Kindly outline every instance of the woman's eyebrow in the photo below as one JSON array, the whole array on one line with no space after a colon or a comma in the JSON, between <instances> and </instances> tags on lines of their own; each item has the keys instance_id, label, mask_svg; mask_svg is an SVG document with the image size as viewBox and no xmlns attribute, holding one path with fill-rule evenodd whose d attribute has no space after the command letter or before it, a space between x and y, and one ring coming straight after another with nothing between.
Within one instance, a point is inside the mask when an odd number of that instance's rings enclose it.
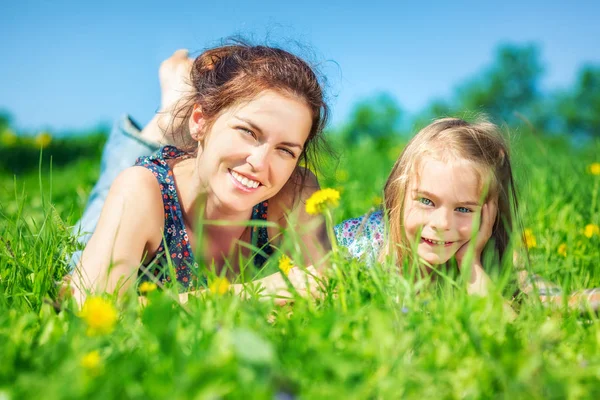
<instances>
[{"instance_id":1,"label":"woman's eyebrow","mask_svg":"<svg viewBox=\"0 0 600 400\"><path fill-rule=\"evenodd\" d=\"M254 130L261 134L261 135L264 134L262 129L250 120L237 116L233 117L247 124ZM281 142L282 145L290 147L295 147L301 150L302 152L303 148L304 147L300 144L292 142Z\"/></svg>"},{"instance_id":2,"label":"woman's eyebrow","mask_svg":"<svg viewBox=\"0 0 600 400\"><path fill-rule=\"evenodd\" d=\"M261 128L257 125L251 121L247 119L237 116L235 116L233 117L247 124L254 130L262 134L263 132Z\"/></svg>"},{"instance_id":3,"label":"woman's eyebrow","mask_svg":"<svg viewBox=\"0 0 600 400\"><path fill-rule=\"evenodd\" d=\"M301 151L303 150L303 146L297 143L289 142L281 142L282 145L289 147L295 147L299 149Z\"/></svg>"}]
</instances>

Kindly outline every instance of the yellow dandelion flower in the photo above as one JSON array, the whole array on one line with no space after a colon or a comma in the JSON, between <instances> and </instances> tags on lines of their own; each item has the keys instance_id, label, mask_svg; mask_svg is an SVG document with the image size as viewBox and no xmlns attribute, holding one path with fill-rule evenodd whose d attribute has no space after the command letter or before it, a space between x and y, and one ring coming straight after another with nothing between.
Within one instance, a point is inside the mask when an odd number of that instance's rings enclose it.
<instances>
[{"instance_id":1,"label":"yellow dandelion flower","mask_svg":"<svg viewBox=\"0 0 600 400\"><path fill-rule=\"evenodd\" d=\"M209 291L212 293L220 295L226 294L229 290L230 286L230 284L229 280L225 277L216 277L209 285Z\"/></svg>"},{"instance_id":2,"label":"yellow dandelion flower","mask_svg":"<svg viewBox=\"0 0 600 400\"><path fill-rule=\"evenodd\" d=\"M600 175L600 162L594 162L588 166L588 170L592 175L596 175L596 176Z\"/></svg>"},{"instance_id":3,"label":"yellow dandelion flower","mask_svg":"<svg viewBox=\"0 0 600 400\"><path fill-rule=\"evenodd\" d=\"M0 136L0 142L3 146L10 147L14 145L17 141L17 137L15 133L12 130L8 129L3 132Z\"/></svg>"},{"instance_id":4,"label":"yellow dandelion flower","mask_svg":"<svg viewBox=\"0 0 600 400\"><path fill-rule=\"evenodd\" d=\"M383 200L381 196L375 195L372 199L372 204L375 206L380 206Z\"/></svg>"},{"instance_id":5,"label":"yellow dandelion flower","mask_svg":"<svg viewBox=\"0 0 600 400\"><path fill-rule=\"evenodd\" d=\"M312 215L316 215L324 212L326 209L336 207L339 203L340 195L339 191L330 188L326 188L315 192L306 202L306 212Z\"/></svg>"},{"instance_id":6,"label":"yellow dandelion flower","mask_svg":"<svg viewBox=\"0 0 600 400\"><path fill-rule=\"evenodd\" d=\"M45 148L49 145L52 140L52 139L51 135L47 132L41 132L41 133L37 135L35 139L35 143L37 147Z\"/></svg>"},{"instance_id":7,"label":"yellow dandelion flower","mask_svg":"<svg viewBox=\"0 0 600 400\"><path fill-rule=\"evenodd\" d=\"M101 363L101 359L100 354L98 350L95 350L88 353L81 359L80 364L82 367L88 370L95 371L100 367Z\"/></svg>"},{"instance_id":8,"label":"yellow dandelion flower","mask_svg":"<svg viewBox=\"0 0 600 400\"><path fill-rule=\"evenodd\" d=\"M346 182L349 178L349 174L346 170L342 169L338 169L335 174L336 181L341 182Z\"/></svg>"},{"instance_id":9,"label":"yellow dandelion flower","mask_svg":"<svg viewBox=\"0 0 600 400\"><path fill-rule=\"evenodd\" d=\"M565 243L561 243L563 244L560 244L557 251L560 256L566 257L567 255L567 246Z\"/></svg>"},{"instance_id":10,"label":"yellow dandelion flower","mask_svg":"<svg viewBox=\"0 0 600 400\"><path fill-rule=\"evenodd\" d=\"M292 268L294 267L292 260L286 255L282 255L279 260L279 268L282 272L283 274L287 276Z\"/></svg>"},{"instance_id":11,"label":"yellow dandelion flower","mask_svg":"<svg viewBox=\"0 0 600 400\"><path fill-rule=\"evenodd\" d=\"M528 228L524 230L524 237L525 243L528 249L537 247L537 242L532 230Z\"/></svg>"},{"instance_id":12,"label":"yellow dandelion flower","mask_svg":"<svg viewBox=\"0 0 600 400\"><path fill-rule=\"evenodd\" d=\"M86 323L88 327L87 334L91 336L105 334L112 332L117 321L117 312L112 303L100 297L92 297L87 299L82 308L80 316Z\"/></svg>"},{"instance_id":13,"label":"yellow dandelion flower","mask_svg":"<svg viewBox=\"0 0 600 400\"><path fill-rule=\"evenodd\" d=\"M587 238L591 238L595 235L600 236L600 228L598 225L592 224L587 224L584 230L584 234Z\"/></svg>"},{"instance_id":14,"label":"yellow dandelion flower","mask_svg":"<svg viewBox=\"0 0 600 400\"><path fill-rule=\"evenodd\" d=\"M157 289L157 287L156 283L145 281L139 285L138 289L140 293L145 294L149 293Z\"/></svg>"}]
</instances>

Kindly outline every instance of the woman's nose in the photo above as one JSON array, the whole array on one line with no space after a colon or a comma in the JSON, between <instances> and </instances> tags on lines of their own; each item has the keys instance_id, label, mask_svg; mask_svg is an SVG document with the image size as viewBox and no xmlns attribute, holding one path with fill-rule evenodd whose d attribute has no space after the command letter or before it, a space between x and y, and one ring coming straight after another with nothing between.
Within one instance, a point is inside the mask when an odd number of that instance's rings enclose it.
<instances>
[{"instance_id":1,"label":"woman's nose","mask_svg":"<svg viewBox=\"0 0 600 400\"><path fill-rule=\"evenodd\" d=\"M254 147L247 158L247 162L251 165L254 171L262 171L268 167L269 157L269 147L265 144L263 145Z\"/></svg>"}]
</instances>

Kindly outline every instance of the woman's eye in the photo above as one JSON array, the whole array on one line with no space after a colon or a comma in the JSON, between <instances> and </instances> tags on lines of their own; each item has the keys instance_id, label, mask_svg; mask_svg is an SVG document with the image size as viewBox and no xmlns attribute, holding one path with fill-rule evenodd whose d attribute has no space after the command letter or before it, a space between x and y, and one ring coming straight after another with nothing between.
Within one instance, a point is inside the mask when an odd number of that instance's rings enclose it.
<instances>
[{"instance_id":1,"label":"woman's eye","mask_svg":"<svg viewBox=\"0 0 600 400\"><path fill-rule=\"evenodd\" d=\"M242 127L241 127L237 129L241 131L245 134L245 135L250 136L255 139L257 138L256 134L252 131L246 128Z\"/></svg>"},{"instance_id":2,"label":"woman's eye","mask_svg":"<svg viewBox=\"0 0 600 400\"><path fill-rule=\"evenodd\" d=\"M281 151L285 154L290 156L294 158L296 158L296 157L295 153L288 149L284 148L280 148L280 152Z\"/></svg>"},{"instance_id":3,"label":"woman's eye","mask_svg":"<svg viewBox=\"0 0 600 400\"><path fill-rule=\"evenodd\" d=\"M465 213L471 213L472 211L471 209L464 207L459 207L456 209L458 212Z\"/></svg>"},{"instance_id":4,"label":"woman's eye","mask_svg":"<svg viewBox=\"0 0 600 400\"><path fill-rule=\"evenodd\" d=\"M422 197L418 199L419 202L423 204L428 206L433 205L433 202L429 199Z\"/></svg>"}]
</instances>

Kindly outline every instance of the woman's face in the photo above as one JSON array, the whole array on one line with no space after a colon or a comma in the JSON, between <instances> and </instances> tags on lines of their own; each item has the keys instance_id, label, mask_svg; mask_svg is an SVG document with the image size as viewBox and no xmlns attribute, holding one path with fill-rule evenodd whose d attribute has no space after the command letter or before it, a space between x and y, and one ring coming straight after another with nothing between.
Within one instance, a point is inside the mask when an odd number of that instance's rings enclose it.
<instances>
[{"instance_id":1,"label":"woman's face","mask_svg":"<svg viewBox=\"0 0 600 400\"><path fill-rule=\"evenodd\" d=\"M216 119L208 134L202 138L197 163L202 183L209 191L217 205L222 211L233 212L244 212L251 209L254 205L272 197L278 193L287 182L295 168L311 129L312 119L310 109L302 101L271 91L264 91L251 101L229 108ZM201 131L204 121L200 111L195 110L190 120L190 132Z\"/></svg>"},{"instance_id":2,"label":"woman's face","mask_svg":"<svg viewBox=\"0 0 600 400\"><path fill-rule=\"evenodd\" d=\"M405 233L410 245L416 244L419 257L432 265L446 263L471 237L474 214L481 211L480 200L481 193L479 177L474 166L467 160L457 160L445 162L429 156L424 156L420 162L418 173L409 184L405 197L404 210L404 225Z\"/></svg>"}]
</instances>

